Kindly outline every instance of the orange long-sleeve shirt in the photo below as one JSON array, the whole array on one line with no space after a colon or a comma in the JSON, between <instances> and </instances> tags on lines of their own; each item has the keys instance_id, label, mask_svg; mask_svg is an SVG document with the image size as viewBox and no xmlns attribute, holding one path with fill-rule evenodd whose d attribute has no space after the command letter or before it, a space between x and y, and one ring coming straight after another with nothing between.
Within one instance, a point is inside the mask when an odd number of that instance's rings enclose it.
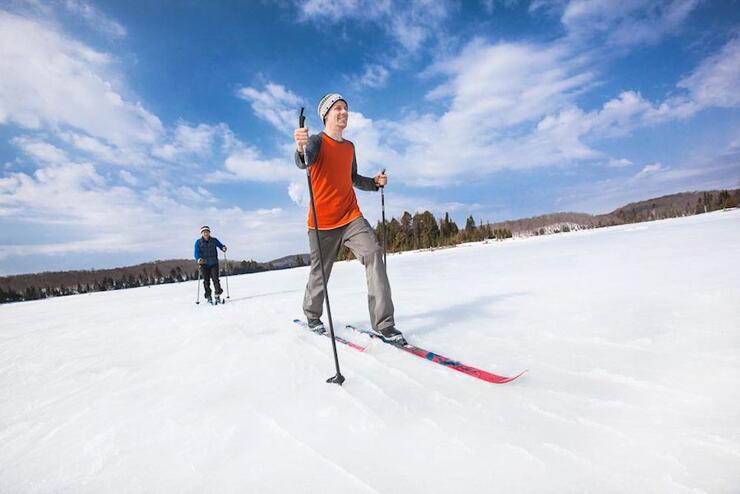
<instances>
[{"instance_id":1,"label":"orange long-sleeve shirt","mask_svg":"<svg viewBox=\"0 0 740 494\"><path fill-rule=\"evenodd\" d=\"M372 178L360 176L357 172L357 167L353 142L347 140L337 141L322 132L318 135L311 136L307 151L311 179L318 222L319 230L327 230L341 227L362 216L353 187L356 186L364 190L378 190ZM309 208L308 221L308 227L314 229L313 214ZM298 156L296 162L300 168L306 167Z\"/></svg>"}]
</instances>

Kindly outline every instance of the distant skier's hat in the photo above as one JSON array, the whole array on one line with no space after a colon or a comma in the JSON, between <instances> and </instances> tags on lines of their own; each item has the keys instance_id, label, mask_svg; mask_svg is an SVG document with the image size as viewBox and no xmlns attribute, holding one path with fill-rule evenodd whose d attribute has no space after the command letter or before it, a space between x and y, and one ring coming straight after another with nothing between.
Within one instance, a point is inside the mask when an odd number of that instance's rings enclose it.
<instances>
[{"instance_id":1,"label":"distant skier's hat","mask_svg":"<svg viewBox=\"0 0 740 494\"><path fill-rule=\"evenodd\" d=\"M344 101L348 105L347 101L343 96L338 93L329 93L322 98L318 105L317 109L320 119L324 122L325 117L328 112L333 105L338 101Z\"/></svg>"},{"instance_id":2,"label":"distant skier's hat","mask_svg":"<svg viewBox=\"0 0 740 494\"><path fill-rule=\"evenodd\" d=\"M210 228L206 225L207 226L202 226L200 232L202 234L206 231L208 231L210 234Z\"/></svg>"}]
</instances>

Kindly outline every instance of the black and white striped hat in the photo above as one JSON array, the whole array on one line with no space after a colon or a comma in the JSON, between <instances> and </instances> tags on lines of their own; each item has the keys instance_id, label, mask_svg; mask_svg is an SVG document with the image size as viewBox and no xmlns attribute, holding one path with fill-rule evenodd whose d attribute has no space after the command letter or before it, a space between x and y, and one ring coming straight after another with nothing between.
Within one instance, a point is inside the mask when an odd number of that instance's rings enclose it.
<instances>
[{"instance_id":1,"label":"black and white striped hat","mask_svg":"<svg viewBox=\"0 0 740 494\"><path fill-rule=\"evenodd\" d=\"M344 101L348 105L347 101L343 96L338 93L329 93L322 98L318 105L317 110L319 116L322 122L324 122L325 117L328 112L333 105L338 101Z\"/></svg>"},{"instance_id":2,"label":"black and white striped hat","mask_svg":"<svg viewBox=\"0 0 740 494\"><path fill-rule=\"evenodd\" d=\"M208 231L210 234L210 230L209 226L205 225L203 226L202 226L200 231L201 235L206 231Z\"/></svg>"}]
</instances>

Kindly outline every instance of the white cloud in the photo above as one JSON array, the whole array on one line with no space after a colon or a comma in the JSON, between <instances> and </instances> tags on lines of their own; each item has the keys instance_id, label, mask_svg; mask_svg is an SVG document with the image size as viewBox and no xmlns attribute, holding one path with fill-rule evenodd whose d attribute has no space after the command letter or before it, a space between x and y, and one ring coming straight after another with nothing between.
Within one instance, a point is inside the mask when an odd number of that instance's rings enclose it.
<instances>
[{"instance_id":1,"label":"white cloud","mask_svg":"<svg viewBox=\"0 0 740 494\"><path fill-rule=\"evenodd\" d=\"M70 12L82 18L93 28L113 38L121 38L126 36L127 31L122 25L113 19L107 16L91 4L83 0L63 0L64 7Z\"/></svg>"},{"instance_id":2,"label":"white cloud","mask_svg":"<svg viewBox=\"0 0 740 494\"><path fill-rule=\"evenodd\" d=\"M595 117L594 125L602 135L623 135L637 127L645 125L652 125L674 120L686 118L694 114L699 108L694 102L686 98L680 97L670 98L658 105L646 100L638 93L634 91L624 91L618 97L606 102Z\"/></svg>"},{"instance_id":3,"label":"white cloud","mask_svg":"<svg viewBox=\"0 0 740 494\"><path fill-rule=\"evenodd\" d=\"M600 139L624 136L641 127L652 126L669 121L688 118L701 109L692 101L682 97L672 97L659 104L655 104L643 98L641 94L633 91L624 91L614 98L604 103L602 108L589 112L585 112L577 107L566 108L555 114L548 115L538 123L538 130L548 130L561 141L561 145L568 142L574 149L581 145L581 139L587 136ZM579 158L574 153L570 157ZM615 166L612 161L609 166Z\"/></svg>"},{"instance_id":4,"label":"white cloud","mask_svg":"<svg viewBox=\"0 0 740 494\"><path fill-rule=\"evenodd\" d=\"M168 133L168 137L152 149L152 155L161 159L174 162L179 161L187 162L212 156L218 150L216 146L220 141L220 150L226 152L232 149L237 141L236 137L226 124L210 125L201 123L195 126L180 122L172 132Z\"/></svg>"},{"instance_id":5,"label":"white cloud","mask_svg":"<svg viewBox=\"0 0 740 494\"><path fill-rule=\"evenodd\" d=\"M600 0L571 0L564 5L561 20L571 36L578 41L586 41L595 36L603 37L609 45L632 46L645 43L653 43L666 36L675 34L701 0L625 0L617 2ZM538 8L548 3L556 8L563 3L558 0L552 2L537 2Z\"/></svg>"},{"instance_id":6,"label":"white cloud","mask_svg":"<svg viewBox=\"0 0 740 494\"><path fill-rule=\"evenodd\" d=\"M25 155L35 160L47 163L59 163L68 161L68 156L63 150L38 138L26 136L12 138L10 142L20 148Z\"/></svg>"},{"instance_id":7,"label":"white cloud","mask_svg":"<svg viewBox=\"0 0 740 494\"><path fill-rule=\"evenodd\" d=\"M379 64L366 64L364 67L364 72L360 75L349 78L349 83L356 88L359 89L366 87L375 89L385 87L390 73L387 68Z\"/></svg>"},{"instance_id":8,"label":"white cloud","mask_svg":"<svg viewBox=\"0 0 740 494\"><path fill-rule=\"evenodd\" d=\"M255 147L243 146L231 153L224 162L224 169L210 174L205 178L209 183L217 183L235 181L272 182L288 182L295 179L300 171L292 162L290 158L277 159L279 158L266 159L262 157L260 152Z\"/></svg>"},{"instance_id":9,"label":"white cloud","mask_svg":"<svg viewBox=\"0 0 740 494\"><path fill-rule=\"evenodd\" d=\"M136 186L139 182L133 174L126 170L121 170L119 173L120 178L127 184L131 186Z\"/></svg>"},{"instance_id":10,"label":"white cloud","mask_svg":"<svg viewBox=\"0 0 740 494\"><path fill-rule=\"evenodd\" d=\"M394 149L393 145L389 140L393 134L393 125L383 121L374 121L358 111L350 111L346 133L346 138L351 141L355 146L359 174L373 176L383 168L391 168L400 161L400 156Z\"/></svg>"},{"instance_id":11,"label":"white cloud","mask_svg":"<svg viewBox=\"0 0 740 494\"><path fill-rule=\"evenodd\" d=\"M623 159L610 159L608 163L610 167L617 168L621 168L631 166L633 165L633 162L627 159L621 158Z\"/></svg>"},{"instance_id":12,"label":"white cloud","mask_svg":"<svg viewBox=\"0 0 740 494\"><path fill-rule=\"evenodd\" d=\"M373 22L406 51L415 52L441 32L443 23L452 7L446 0L413 0L407 1L385 0L381 1L369 0L294 0L293 5L300 13L301 19L314 21L320 26L333 25L348 20L355 22Z\"/></svg>"},{"instance_id":13,"label":"white cloud","mask_svg":"<svg viewBox=\"0 0 740 494\"><path fill-rule=\"evenodd\" d=\"M270 82L268 82L263 91L250 87L243 87L239 89L237 93L240 98L249 101L255 114L262 119L270 123L277 129L284 133L292 135L293 131L297 126L298 108L302 106L301 99L292 92L281 85Z\"/></svg>"},{"instance_id":14,"label":"white cloud","mask_svg":"<svg viewBox=\"0 0 740 494\"><path fill-rule=\"evenodd\" d=\"M57 137L75 149L69 151L81 152L101 163L121 165L140 165L151 161L146 148L142 148L138 146L131 148L120 147L108 144L101 139L96 138L82 132L66 131L57 132Z\"/></svg>"},{"instance_id":15,"label":"white cloud","mask_svg":"<svg viewBox=\"0 0 740 494\"><path fill-rule=\"evenodd\" d=\"M127 148L153 144L163 132L162 122L137 102L127 101L114 87L112 81L119 79L113 71L110 56L64 36L47 24L0 11L0 80L0 123L13 123L28 129L38 129L43 126L72 128L116 146Z\"/></svg>"},{"instance_id":16,"label":"white cloud","mask_svg":"<svg viewBox=\"0 0 740 494\"><path fill-rule=\"evenodd\" d=\"M451 101L450 109L443 119L451 129L460 128L467 132L472 125L483 131L504 126L512 126L547 114L569 103L593 83L596 76L588 66L588 60L573 53L565 45L553 44L548 46L522 43L504 43L490 44L479 39L468 44L458 56L434 64L428 73L448 75L448 80L428 93L428 98L435 100L448 97Z\"/></svg>"},{"instance_id":17,"label":"white cloud","mask_svg":"<svg viewBox=\"0 0 740 494\"><path fill-rule=\"evenodd\" d=\"M300 206L307 206L309 203L308 189L305 183L294 181L289 184L288 188L288 192L289 196L294 203Z\"/></svg>"},{"instance_id":18,"label":"white cloud","mask_svg":"<svg viewBox=\"0 0 740 494\"><path fill-rule=\"evenodd\" d=\"M195 203L210 202L214 202L215 200L209 191L201 187L196 189L186 186L181 186L176 189L177 197L182 200L186 200L189 204Z\"/></svg>"},{"instance_id":19,"label":"white cloud","mask_svg":"<svg viewBox=\"0 0 740 494\"><path fill-rule=\"evenodd\" d=\"M635 178L642 178L659 173L667 171L669 167L666 167L657 161L656 163L645 165L642 170L635 175Z\"/></svg>"},{"instance_id":20,"label":"white cloud","mask_svg":"<svg viewBox=\"0 0 740 494\"><path fill-rule=\"evenodd\" d=\"M740 107L740 37L736 37L730 41L716 54L704 60L692 74L679 82L678 86L689 91L694 101L703 106L730 107Z\"/></svg>"}]
</instances>

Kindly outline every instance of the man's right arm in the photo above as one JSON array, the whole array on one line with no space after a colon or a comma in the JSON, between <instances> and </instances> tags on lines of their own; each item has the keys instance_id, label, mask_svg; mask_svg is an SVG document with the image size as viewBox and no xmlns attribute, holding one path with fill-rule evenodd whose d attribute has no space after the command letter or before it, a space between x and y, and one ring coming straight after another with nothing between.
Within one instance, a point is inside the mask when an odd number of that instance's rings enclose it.
<instances>
[{"instance_id":1,"label":"man's right arm","mask_svg":"<svg viewBox=\"0 0 740 494\"><path fill-rule=\"evenodd\" d=\"M196 240L194 246L194 257L196 261L200 258L199 240Z\"/></svg>"},{"instance_id":2,"label":"man's right arm","mask_svg":"<svg viewBox=\"0 0 740 494\"><path fill-rule=\"evenodd\" d=\"M303 154L296 150L295 155L295 162L297 167L301 169L305 169L307 165L309 166L314 163L319 153L321 142L321 134L316 135L311 135L306 146L305 151L308 158L307 163L304 163Z\"/></svg>"}]
</instances>

